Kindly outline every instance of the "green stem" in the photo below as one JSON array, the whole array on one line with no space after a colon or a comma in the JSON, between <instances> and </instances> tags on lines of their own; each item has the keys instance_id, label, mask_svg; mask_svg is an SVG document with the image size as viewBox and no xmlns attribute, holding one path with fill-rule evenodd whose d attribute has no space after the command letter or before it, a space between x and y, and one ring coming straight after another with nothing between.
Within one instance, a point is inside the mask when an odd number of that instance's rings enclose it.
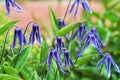
<instances>
[{"instance_id":1,"label":"green stem","mask_svg":"<svg viewBox=\"0 0 120 80\"><path fill-rule=\"evenodd\" d=\"M7 38L9 31L14 27L12 26L19 27L16 25L12 25L7 31L5 38L3 47L1 56L0 61L0 63L2 63L2 59L4 55L6 44Z\"/></svg>"},{"instance_id":2,"label":"green stem","mask_svg":"<svg viewBox=\"0 0 120 80\"><path fill-rule=\"evenodd\" d=\"M71 2L71 0L69 0L69 1L65 14L63 18L63 22L64 21L67 15L68 10Z\"/></svg>"},{"instance_id":3,"label":"green stem","mask_svg":"<svg viewBox=\"0 0 120 80\"><path fill-rule=\"evenodd\" d=\"M34 21L30 21L27 25L25 29L24 34L25 35L28 28L31 23L37 23Z\"/></svg>"}]
</instances>

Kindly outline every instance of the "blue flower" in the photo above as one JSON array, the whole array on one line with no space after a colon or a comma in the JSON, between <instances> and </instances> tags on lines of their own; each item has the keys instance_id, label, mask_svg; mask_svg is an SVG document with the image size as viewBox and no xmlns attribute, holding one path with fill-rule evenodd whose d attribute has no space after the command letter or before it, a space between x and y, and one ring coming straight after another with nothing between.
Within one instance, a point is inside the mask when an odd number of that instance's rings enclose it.
<instances>
[{"instance_id":1,"label":"blue flower","mask_svg":"<svg viewBox=\"0 0 120 80\"><path fill-rule=\"evenodd\" d=\"M51 48L50 53L47 60L48 67L48 71L50 71L51 67L51 65L53 54L53 50Z\"/></svg>"},{"instance_id":2,"label":"blue flower","mask_svg":"<svg viewBox=\"0 0 120 80\"><path fill-rule=\"evenodd\" d=\"M58 26L60 29L66 26L67 24L61 19L59 19L58 22Z\"/></svg>"},{"instance_id":3,"label":"blue flower","mask_svg":"<svg viewBox=\"0 0 120 80\"><path fill-rule=\"evenodd\" d=\"M74 65L70 57L70 55L67 49L65 49L64 54L64 56L65 68L68 66L69 66L70 63L74 68Z\"/></svg>"},{"instance_id":4,"label":"blue flower","mask_svg":"<svg viewBox=\"0 0 120 80\"><path fill-rule=\"evenodd\" d=\"M35 23L34 25L33 23L32 31L31 31L29 39L29 43L28 44L32 43L33 46L35 41L35 36L37 40L40 45L42 45L41 37L39 27L39 25Z\"/></svg>"},{"instance_id":5,"label":"blue flower","mask_svg":"<svg viewBox=\"0 0 120 80\"><path fill-rule=\"evenodd\" d=\"M52 58L53 56L57 64L60 69L60 72L61 70L63 73L62 67L62 63L58 55L57 50L53 49L52 50L51 48L50 53L47 60L48 68L49 72L51 67L51 65L50 67L52 60Z\"/></svg>"},{"instance_id":6,"label":"blue flower","mask_svg":"<svg viewBox=\"0 0 120 80\"><path fill-rule=\"evenodd\" d=\"M11 4L13 8L14 7L16 11L20 12L24 10L20 7L22 6L19 6L16 2L15 4L14 0L5 0L5 4L7 12L7 15L10 15L10 6Z\"/></svg>"},{"instance_id":7,"label":"blue flower","mask_svg":"<svg viewBox=\"0 0 120 80\"><path fill-rule=\"evenodd\" d=\"M91 13L92 13L92 11L89 6L88 2L85 0L74 0L74 3L73 3L69 12L70 14L72 12L75 5L76 4L77 5L76 8L74 15L74 19L76 16L78 11L79 5L82 1L82 6L84 10L86 10Z\"/></svg>"},{"instance_id":8,"label":"blue flower","mask_svg":"<svg viewBox=\"0 0 120 80\"><path fill-rule=\"evenodd\" d=\"M11 47L12 53L16 44L16 40L18 36L18 39L20 47L20 51L22 50L22 46L27 43L26 42L26 41L25 37L22 32L21 28L19 28L17 27L14 31L14 36L13 41Z\"/></svg>"},{"instance_id":9,"label":"blue flower","mask_svg":"<svg viewBox=\"0 0 120 80\"><path fill-rule=\"evenodd\" d=\"M104 54L103 58L99 61L95 69L95 71L102 65L103 65L104 62L106 62L107 69L107 73L106 73L108 77L109 79L111 75L111 69L110 71L111 66L111 62L113 66L115 71L119 73L120 73L120 69L119 68L115 62L110 54L106 53L107 54Z\"/></svg>"},{"instance_id":10,"label":"blue flower","mask_svg":"<svg viewBox=\"0 0 120 80\"><path fill-rule=\"evenodd\" d=\"M87 48L90 43L91 42L93 46L97 49L99 54L102 55L103 55L102 50L98 42L97 36L96 38L95 35L92 33L90 32L86 34L84 45L80 51L79 55L78 53L78 58L85 49L86 48Z\"/></svg>"},{"instance_id":11,"label":"blue flower","mask_svg":"<svg viewBox=\"0 0 120 80\"><path fill-rule=\"evenodd\" d=\"M76 36L78 33L78 37L80 44L82 42L83 38L83 33L85 35L87 32L87 30L84 24L80 24L79 28L78 29L73 35L70 40L73 40Z\"/></svg>"},{"instance_id":12,"label":"blue flower","mask_svg":"<svg viewBox=\"0 0 120 80\"><path fill-rule=\"evenodd\" d=\"M58 25L59 29L63 28L64 27L68 25L66 24L65 21L62 20L64 19L58 19ZM65 36L66 39L69 40L69 36L68 38L69 33L68 32Z\"/></svg>"},{"instance_id":13,"label":"blue flower","mask_svg":"<svg viewBox=\"0 0 120 80\"><path fill-rule=\"evenodd\" d=\"M99 44L103 46L103 43L99 36L97 31L96 28L92 28L91 30L91 34L92 32L98 41L99 43Z\"/></svg>"},{"instance_id":14,"label":"blue flower","mask_svg":"<svg viewBox=\"0 0 120 80\"><path fill-rule=\"evenodd\" d=\"M62 48L64 48L64 44L61 37L57 37L57 39L56 48L59 55L61 56L62 52Z\"/></svg>"}]
</instances>

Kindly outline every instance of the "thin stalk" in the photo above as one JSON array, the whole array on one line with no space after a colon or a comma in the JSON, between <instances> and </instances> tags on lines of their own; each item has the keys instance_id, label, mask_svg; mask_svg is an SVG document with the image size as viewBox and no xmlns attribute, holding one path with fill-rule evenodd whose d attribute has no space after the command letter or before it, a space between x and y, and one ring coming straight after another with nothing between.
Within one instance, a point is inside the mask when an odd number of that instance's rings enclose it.
<instances>
[{"instance_id":1,"label":"thin stalk","mask_svg":"<svg viewBox=\"0 0 120 80\"><path fill-rule=\"evenodd\" d=\"M25 35L28 28L31 23L37 23L34 21L30 21L27 25L25 29L24 34Z\"/></svg>"},{"instance_id":2,"label":"thin stalk","mask_svg":"<svg viewBox=\"0 0 120 80\"><path fill-rule=\"evenodd\" d=\"M9 32L13 27L14 26L19 27L17 25L13 25L7 30L7 34L6 32L4 43L1 56L0 61L1 64L2 60L2 59L4 55L6 45L7 37Z\"/></svg>"},{"instance_id":3,"label":"thin stalk","mask_svg":"<svg viewBox=\"0 0 120 80\"><path fill-rule=\"evenodd\" d=\"M67 15L68 11L71 1L72 0L69 0L69 1L66 11L64 15L63 20L64 21Z\"/></svg>"}]
</instances>

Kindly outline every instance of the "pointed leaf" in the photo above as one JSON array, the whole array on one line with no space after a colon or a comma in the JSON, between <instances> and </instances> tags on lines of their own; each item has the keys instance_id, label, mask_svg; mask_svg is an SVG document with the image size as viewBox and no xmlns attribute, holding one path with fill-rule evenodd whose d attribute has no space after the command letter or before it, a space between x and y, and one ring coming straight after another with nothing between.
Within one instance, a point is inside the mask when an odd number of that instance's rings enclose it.
<instances>
[{"instance_id":1,"label":"pointed leaf","mask_svg":"<svg viewBox=\"0 0 120 80\"><path fill-rule=\"evenodd\" d=\"M78 28L81 22L76 22L71 24L70 24L63 28L59 30L58 29L57 35L62 36L63 36L75 28Z\"/></svg>"},{"instance_id":2,"label":"pointed leaf","mask_svg":"<svg viewBox=\"0 0 120 80\"><path fill-rule=\"evenodd\" d=\"M58 23L54 12L49 6L49 13L52 26L52 28L55 35L58 30Z\"/></svg>"},{"instance_id":3,"label":"pointed leaf","mask_svg":"<svg viewBox=\"0 0 120 80\"><path fill-rule=\"evenodd\" d=\"M6 74L0 74L0 80L23 80L18 77Z\"/></svg>"},{"instance_id":4,"label":"pointed leaf","mask_svg":"<svg viewBox=\"0 0 120 80\"><path fill-rule=\"evenodd\" d=\"M31 73L28 69L24 67L24 68L21 69L20 72L22 76L24 79L25 80L30 80L31 78Z\"/></svg>"},{"instance_id":5,"label":"pointed leaf","mask_svg":"<svg viewBox=\"0 0 120 80\"><path fill-rule=\"evenodd\" d=\"M93 55L92 53L91 55L85 56L82 57L77 60L76 64L80 66L86 63L91 60L91 58L98 56L95 54Z\"/></svg>"},{"instance_id":6,"label":"pointed leaf","mask_svg":"<svg viewBox=\"0 0 120 80\"><path fill-rule=\"evenodd\" d=\"M34 73L31 79L32 80L40 80L40 78L35 70Z\"/></svg>"},{"instance_id":7,"label":"pointed leaf","mask_svg":"<svg viewBox=\"0 0 120 80\"><path fill-rule=\"evenodd\" d=\"M11 26L15 24L20 20L16 20L14 21L6 22L5 24L1 25L0 26L0 35L2 35L6 30L7 32L8 28L13 27Z\"/></svg>"},{"instance_id":8,"label":"pointed leaf","mask_svg":"<svg viewBox=\"0 0 120 80\"><path fill-rule=\"evenodd\" d=\"M17 72L13 67L9 66L4 66L4 71L8 74L12 75L13 74L17 74Z\"/></svg>"},{"instance_id":9,"label":"pointed leaf","mask_svg":"<svg viewBox=\"0 0 120 80\"><path fill-rule=\"evenodd\" d=\"M11 65L14 66L17 71L21 71L19 70L22 69L26 63L27 59L28 56L31 51L32 46L28 46L24 48L13 60Z\"/></svg>"}]
</instances>

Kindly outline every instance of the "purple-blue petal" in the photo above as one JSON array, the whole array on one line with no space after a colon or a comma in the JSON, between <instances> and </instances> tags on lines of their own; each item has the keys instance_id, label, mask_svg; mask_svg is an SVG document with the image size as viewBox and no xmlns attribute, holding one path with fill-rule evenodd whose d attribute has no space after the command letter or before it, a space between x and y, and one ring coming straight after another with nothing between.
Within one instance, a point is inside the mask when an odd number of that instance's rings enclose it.
<instances>
[{"instance_id":1,"label":"purple-blue petal","mask_svg":"<svg viewBox=\"0 0 120 80\"><path fill-rule=\"evenodd\" d=\"M17 31L15 29L14 32L14 36L13 41L11 47L12 53L16 44L17 35Z\"/></svg>"},{"instance_id":2,"label":"purple-blue petal","mask_svg":"<svg viewBox=\"0 0 120 80\"><path fill-rule=\"evenodd\" d=\"M42 45L41 36L39 31L36 31L36 38L40 45Z\"/></svg>"},{"instance_id":3,"label":"purple-blue petal","mask_svg":"<svg viewBox=\"0 0 120 80\"><path fill-rule=\"evenodd\" d=\"M87 48L90 42L90 34L88 34L90 33L86 34L86 38L84 44L84 45L80 51L80 54L79 52L78 57L80 57L82 53L85 49L86 48Z\"/></svg>"},{"instance_id":4,"label":"purple-blue petal","mask_svg":"<svg viewBox=\"0 0 120 80\"><path fill-rule=\"evenodd\" d=\"M87 32L87 30L84 24L81 24L78 30L78 38L80 43L81 43L83 39L82 35L83 31L85 35Z\"/></svg>"},{"instance_id":5,"label":"purple-blue petal","mask_svg":"<svg viewBox=\"0 0 120 80\"><path fill-rule=\"evenodd\" d=\"M76 36L78 32L78 29L72 36L70 39L71 41L74 40L74 39Z\"/></svg>"},{"instance_id":6,"label":"purple-blue petal","mask_svg":"<svg viewBox=\"0 0 120 80\"><path fill-rule=\"evenodd\" d=\"M95 37L92 33L90 36L90 41L91 39L92 44L98 51L100 55L104 55L102 54L102 50Z\"/></svg>"},{"instance_id":7,"label":"purple-blue petal","mask_svg":"<svg viewBox=\"0 0 120 80\"><path fill-rule=\"evenodd\" d=\"M92 13L92 11L90 7L89 6L88 2L86 0L82 0L82 5L83 9L88 11L88 12Z\"/></svg>"},{"instance_id":8,"label":"purple-blue petal","mask_svg":"<svg viewBox=\"0 0 120 80\"><path fill-rule=\"evenodd\" d=\"M112 56L110 56L113 67L114 65L114 70L119 73L120 73L120 70L118 66L113 59Z\"/></svg>"},{"instance_id":9,"label":"purple-blue petal","mask_svg":"<svg viewBox=\"0 0 120 80\"><path fill-rule=\"evenodd\" d=\"M111 72L110 67L111 69L111 60L109 56L108 56L106 60L107 70L107 74L108 78L110 78Z\"/></svg>"},{"instance_id":10,"label":"purple-blue petal","mask_svg":"<svg viewBox=\"0 0 120 80\"><path fill-rule=\"evenodd\" d=\"M53 50L51 50L47 60L48 67L48 71L50 71L51 65L53 54Z\"/></svg>"},{"instance_id":11,"label":"purple-blue petal","mask_svg":"<svg viewBox=\"0 0 120 80\"><path fill-rule=\"evenodd\" d=\"M76 0L75 0L71 7L70 11L68 12L71 13L76 3Z\"/></svg>"},{"instance_id":12,"label":"purple-blue petal","mask_svg":"<svg viewBox=\"0 0 120 80\"><path fill-rule=\"evenodd\" d=\"M10 14L10 5L8 0L5 0L5 5L7 12L8 17Z\"/></svg>"},{"instance_id":13,"label":"purple-blue petal","mask_svg":"<svg viewBox=\"0 0 120 80\"><path fill-rule=\"evenodd\" d=\"M99 43L99 44L103 46L103 43L100 37L99 36L97 31L96 28L92 28L91 31L95 36Z\"/></svg>"},{"instance_id":14,"label":"purple-blue petal","mask_svg":"<svg viewBox=\"0 0 120 80\"><path fill-rule=\"evenodd\" d=\"M79 4L78 2L76 8L74 15L74 18L76 18L78 12Z\"/></svg>"}]
</instances>

